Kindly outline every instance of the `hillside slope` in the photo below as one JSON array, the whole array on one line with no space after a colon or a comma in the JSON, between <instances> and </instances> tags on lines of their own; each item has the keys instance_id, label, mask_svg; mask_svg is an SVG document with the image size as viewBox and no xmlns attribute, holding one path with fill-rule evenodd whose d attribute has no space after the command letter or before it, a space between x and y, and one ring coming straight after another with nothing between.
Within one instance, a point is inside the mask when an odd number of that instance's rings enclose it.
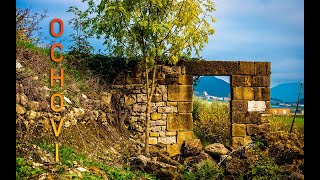
<instances>
[{"instance_id":1,"label":"hillside slope","mask_svg":"<svg viewBox=\"0 0 320 180\"><path fill-rule=\"evenodd\" d=\"M271 97L275 99L279 99L283 101L284 102L297 102L300 88L300 83L284 83L271 88ZM302 91L300 99L303 99L304 97L304 85L303 83L302 90Z\"/></svg>"},{"instance_id":2,"label":"hillside slope","mask_svg":"<svg viewBox=\"0 0 320 180\"><path fill-rule=\"evenodd\" d=\"M59 69L50 59L46 50L34 47L27 47L18 44L16 50L16 162L16 174L18 179L22 179L28 177L32 179L68 179L71 177L77 177L91 179L97 179L105 177L107 173L109 178L115 176L126 180L126 176L136 177L145 176L143 173L135 173L122 169L128 165L128 158L137 154L141 153L143 147L142 140L133 132L128 130L126 124L127 119L120 114L113 112L121 112L123 107L118 107L117 102L113 100L113 95L109 90L107 84L101 84L97 82L98 78L89 73L79 70L67 63L69 59L66 54L64 63L59 66L65 69L65 85L62 87L56 86L50 87L49 75L51 67ZM53 112L50 107L50 97L56 93L61 93L64 99L64 107L62 111L57 113ZM63 124L59 136L55 137L50 119L54 119L57 129L63 118ZM60 163L56 163L55 158L55 143L59 144ZM120 95L121 92L114 92ZM86 170L86 173L80 173Z\"/></svg>"},{"instance_id":3,"label":"hillside slope","mask_svg":"<svg viewBox=\"0 0 320 180\"><path fill-rule=\"evenodd\" d=\"M228 97L230 94L230 84L229 84L226 82L213 76L203 76L199 78L199 84L198 82L196 86L194 86L194 91L196 91L200 93L201 94L203 94L203 91L206 91L209 95L221 97Z\"/></svg>"}]
</instances>

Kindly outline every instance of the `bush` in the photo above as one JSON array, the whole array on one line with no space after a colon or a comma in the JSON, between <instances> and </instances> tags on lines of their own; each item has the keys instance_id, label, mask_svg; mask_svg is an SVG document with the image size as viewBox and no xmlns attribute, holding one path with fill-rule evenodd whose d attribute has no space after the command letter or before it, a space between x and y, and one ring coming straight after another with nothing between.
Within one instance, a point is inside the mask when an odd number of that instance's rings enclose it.
<instances>
[{"instance_id":1,"label":"bush","mask_svg":"<svg viewBox=\"0 0 320 180\"><path fill-rule=\"evenodd\" d=\"M31 164L27 162L24 158L18 157L16 159L16 179L24 179L26 177L33 177L37 175L42 173L44 171L38 168L33 168Z\"/></svg>"},{"instance_id":2,"label":"bush","mask_svg":"<svg viewBox=\"0 0 320 180\"><path fill-rule=\"evenodd\" d=\"M216 179L223 179L224 175L224 171L215 165L211 164L213 163L206 162L202 167L195 171L184 171L183 179L190 180L199 180Z\"/></svg>"},{"instance_id":3,"label":"bush","mask_svg":"<svg viewBox=\"0 0 320 180\"><path fill-rule=\"evenodd\" d=\"M230 129L230 109L229 102L220 102L216 101L210 102L198 98L194 98L193 105L193 109L194 131L195 135L202 141L203 145L214 143L220 143L224 144L228 146L229 145Z\"/></svg>"},{"instance_id":4,"label":"bush","mask_svg":"<svg viewBox=\"0 0 320 180\"><path fill-rule=\"evenodd\" d=\"M47 17L47 12L46 10L42 13L31 11L31 8L19 9L21 8L16 8L16 41L23 41L32 43L36 44L39 40L41 26L40 28L39 24L43 19Z\"/></svg>"},{"instance_id":5,"label":"bush","mask_svg":"<svg viewBox=\"0 0 320 180\"><path fill-rule=\"evenodd\" d=\"M249 168L250 169L248 173L249 179L256 180L276 180L283 179L283 174L284 174L280 166L279 166L273 161L267 157L263 156L260 156L260 159L251 164Z\"/></svg>"}]
</instances>

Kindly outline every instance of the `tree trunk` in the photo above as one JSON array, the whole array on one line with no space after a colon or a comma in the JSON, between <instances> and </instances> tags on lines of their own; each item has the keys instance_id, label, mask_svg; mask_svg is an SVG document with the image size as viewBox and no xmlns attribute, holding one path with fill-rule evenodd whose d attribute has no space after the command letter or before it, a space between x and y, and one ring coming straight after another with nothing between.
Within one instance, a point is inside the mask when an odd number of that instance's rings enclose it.
<instances>
[{"instance_id":1,"label":"tree trunk","mask_svg":"<svg viewBox=\"0 0 320 180\"><path fill-rule=\"evenodd\" d=\"M155 86L155 78L157 67L156 63L153 67L153 72L151 86L151 90L149 87L149 74L148 67L147 63L145 63L146 73L146 82L147 94L147 98L146 121L146 126L145 143L145 153L148 154L149 154L149 144L150 126L150 121L151 105L152 95L153 97Z\"/></svg>"}]
</instances>

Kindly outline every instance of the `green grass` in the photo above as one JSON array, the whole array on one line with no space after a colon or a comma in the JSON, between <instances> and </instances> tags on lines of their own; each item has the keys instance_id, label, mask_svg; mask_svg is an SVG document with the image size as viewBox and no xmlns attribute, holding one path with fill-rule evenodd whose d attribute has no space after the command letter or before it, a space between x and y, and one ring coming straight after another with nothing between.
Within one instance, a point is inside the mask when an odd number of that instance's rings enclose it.
<instances>
[{"instance_id":1,"label":"green grass","mask_svg":"<svg viewBox=\"0 0 320 180\"><path fill-rule=\"evenodd\" d=\"M282 122L287 123L291 125L292 122L294 117L292 116L273 116L273 120L276 121L284 121ZM295 123L294 125L299 127L304 126L304 117L296 117L295 119Z\"/></svg>"},{"instance_id":2,"label":"green grass","mask_svg":"<svg viewBox=\"0 0 320 180\"><path fill-rule=\"evenodd\" d=\"M67 146L62 146L60 147L59 148L59 159L62 164L63 165L58 167L60 168L58 172L63 173L65 172L67 168L71 168L73 167L75 162L80 165L80 166L85 168L91 166L95 166L99 168L106 173L109 179L119 180L134 179L155 179L155 177L151 175L141 171L135 171L130 169L130 167L119 168L115 167L111 167L104 164L102 162L94 161L90 159L85 155L77 152L72 148ZM38 144L40 148L48 151L54 154L55 154L55 148L53 144L47 144L43 142L41 142ZM103 179L103 177L99 175L89 172L85 172L87 173L83 173L84 180L85 179Z\"/></svg>"}]
</instances>

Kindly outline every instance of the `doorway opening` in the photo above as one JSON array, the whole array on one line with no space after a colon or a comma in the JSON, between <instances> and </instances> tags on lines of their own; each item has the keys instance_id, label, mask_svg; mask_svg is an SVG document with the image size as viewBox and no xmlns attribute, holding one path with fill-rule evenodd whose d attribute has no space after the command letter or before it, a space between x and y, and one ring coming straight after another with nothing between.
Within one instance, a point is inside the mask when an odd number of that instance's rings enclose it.
<instances>
[{"instance_id":1,"label":"doorway opening","mask_svg":"<svg viewBox=\"0 0 320 180\"><path fill-rule=\"evenodd\" d=\"M231 96L230 76L194 76L194 81L193 88L194 92L193 105L193 114L194 133L201 141L204 146L214 143L220 143L226 146L230 146L231 132L230 106Z\"/></svg>"}]
</instances>

